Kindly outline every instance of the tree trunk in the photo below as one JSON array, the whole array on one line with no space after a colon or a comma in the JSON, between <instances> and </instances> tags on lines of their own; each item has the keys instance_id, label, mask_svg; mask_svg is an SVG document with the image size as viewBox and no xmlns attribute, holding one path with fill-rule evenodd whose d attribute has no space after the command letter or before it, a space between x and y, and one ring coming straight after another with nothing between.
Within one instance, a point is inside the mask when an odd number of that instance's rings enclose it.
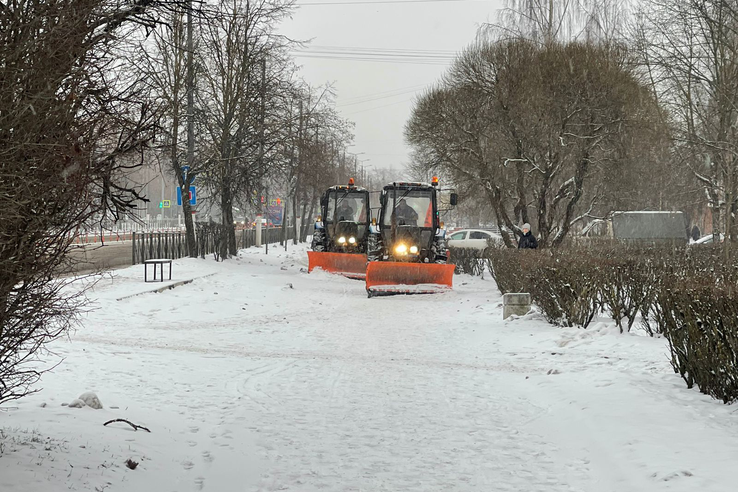
<instances>
[{"instance_id":1,"label":"tree trunk","mask_svg":"<svg viewBox=\"0 0 738 492\"><path fill-rule=\"evenodd\" d=\"M298 208L299 207L298 202L298 190L296 186L294 197L292 201L293 215L293 222L292 226L293 232L293 244L296 245L298 244L299 236L297 228Z\"/></svg>"},{"instance_id":2,"label":"tree trunk","mask_svg":"<svg viewBox=\"0 0 738 492\"><path fill-rule=\"evenodd\" d=\"M575 172L573 188L573 195L569 201L563 218L560 224L559 230L551 243L552 248L560 246L568 233L571 225L571 220L576 205L583 194L583 186L587 171L589 167L589 152L587 149L582 156Z\"/></svg>"},{"instance_id":3,"label":"tree trunk","mask_svg":"<svg viewBox=\"0 0 738 492\"><path fill-rule=\"evenodd\" d=\"M230 240L230 235L228 231L228 224L232 225L232 212L229 182L228 184L225 179L221 183L221 222L222 228L219 239L219 253L222 260L229 258Z\"/></svg>"},{"instance_id":4,"label":"tree trunk","mask_svg":"<svg viewBox=\"0 0 738 492\"><path fill-rule=\"evenodd\" d=\"M308 225L312 222L307 219L312 217L314 212L315 206L315 200L311 200L310 208L307 217L304 216L302 226L301 241L304 242L307 240Z\"/></svg>"}]
</instances>

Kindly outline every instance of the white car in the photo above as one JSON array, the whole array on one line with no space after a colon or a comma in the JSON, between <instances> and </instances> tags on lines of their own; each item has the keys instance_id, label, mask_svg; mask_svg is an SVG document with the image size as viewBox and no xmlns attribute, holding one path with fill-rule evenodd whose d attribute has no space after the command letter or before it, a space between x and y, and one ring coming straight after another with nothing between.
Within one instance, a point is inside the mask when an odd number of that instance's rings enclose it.
<instances>
[{"instance_id":1,"label":"white car","mask_svg":"<svg viewBox=\"0 0 738 492\"><path fill-rule=\"evenodd\" d=\"M702 237L695 241L691 240L690 240L689 244L692 245L713 244L714 242L714 237L711 233L710 235L706 235ZM722 243L724 240L724 235L720 233L720 242Z\"/></svg>"},{"instance_id":2,"label":"white car","mask_svg":"<svg viewBox=\"0 0 738 492\"><path fill-rule=\"evenodd\" d=\"M501 241L501 236L490 231L478 229L461 229L450 234L447 238L447 246L457 248L470 248L484 250L489 246L489 242Z\"/></svg>"}]
</instances>

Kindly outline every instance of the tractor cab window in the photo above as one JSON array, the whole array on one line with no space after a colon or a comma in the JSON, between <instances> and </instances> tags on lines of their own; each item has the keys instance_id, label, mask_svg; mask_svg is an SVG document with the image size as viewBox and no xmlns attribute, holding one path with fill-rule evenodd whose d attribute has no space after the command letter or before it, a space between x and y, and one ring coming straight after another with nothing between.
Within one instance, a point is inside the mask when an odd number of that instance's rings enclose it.
<instances>
[{"instance_id":1,"label":"tractor cab window","mask_svg":"<svg viewBox=\"0 0 738 492\"><path fill-rule=\"evenodd\" d=\"M391 227L393 219L398 226L405 226L429 228L433 228L433 218L432 191L422 191L392 190L387 192L383 216L384 218L383 225Z\"/></svg>"},{"instance_id":2,"label":"tractor cab window","mask_svg":"<svg viewBox=\"0 0 738 492\"><path fill-rule=\"evenodd\" d=\"M338 192L330 194L325 221L329 223L346 221L364 224L368 223L367 216L367 203L363 194L353 193Z\"/></svg>"}]
</instances>

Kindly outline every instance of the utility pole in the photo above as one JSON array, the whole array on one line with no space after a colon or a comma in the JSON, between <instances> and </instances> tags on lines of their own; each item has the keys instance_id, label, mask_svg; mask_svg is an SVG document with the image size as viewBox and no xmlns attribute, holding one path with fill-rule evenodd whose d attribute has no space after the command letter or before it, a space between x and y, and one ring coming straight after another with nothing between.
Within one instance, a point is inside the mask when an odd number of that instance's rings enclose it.
<instances>
[{"instance_id":1,"label":"utility pole","mask_svg":"<svg viewBox=\"0 0 738 492\"><path fill-rule=\"evenodd\" d=\"M303 108L303 102L301 97L299 107L298 133L297 136L297 166L295 192L292 202L293 214L293 245L298 245L298 235L300 231L298 227L298 199L300 188L300 180L302 172L302 144L304 119Z\"/></svg>"},{"instance_id":2,"label":"utility pole","mask_svg":"<svg viewBox=\"0 0 738 492\"><path fill-rule=\"evenodd\" d=\"M180 176L182 174L181 170L177 170L178 174L178 181L181 185L182 208L186 229L186 243L189 256L193 257L197 256L192 213L189 198L189 193L192 173L194 164L194 69L193 54L194 50L193 35L193 21L192 17L193 1L189 0L187 11L187 68L186 81L187 105L187 149L186 160L188 168L186 175Z\"/></svg>"},{"instance_id":3,"label":"utility pole","mask_svg":"<svg viewBox=\"0 0 738 492\"><path fill-rule=\"evenodd\" d=\"M269 190L268 185L265 190L266 217L266 229L265 250L265 254L268 254L269 238L269 225L270 217L269 208L270 204L269 199Z\"/></svg>"},{"instance_id":4,"label":"utility pole","mask_svg":"<svg viewBox=\"0 0 738 492\"><path fill-rule=\"evenodd\" d=\"M266 58L262 58L261 63L260 113L259 118L259 147L258 158L259 172L262 173L264 164L263 162L264 158L265 138L265 110L266 88ZM266 190L266 218L267 216L266 230L265 253L268 254L269 232L269 222L270 218L269 209L270 205L269 198L269 189L267 185Z\"/></svg>"}]
</instances>

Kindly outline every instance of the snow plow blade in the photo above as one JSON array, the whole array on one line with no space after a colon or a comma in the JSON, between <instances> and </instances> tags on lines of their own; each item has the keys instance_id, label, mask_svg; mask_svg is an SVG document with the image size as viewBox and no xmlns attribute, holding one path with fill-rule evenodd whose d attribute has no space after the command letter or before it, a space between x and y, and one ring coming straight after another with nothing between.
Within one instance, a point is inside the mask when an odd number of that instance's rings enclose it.
<instances>
[{"instance_id":1,"label":"snow plow blade","mask_svg":"<svg viewBox=\"0 0 738 492\"><path fill-rule=\"evenodd\" d=\"M364 279L366 274L367 255L362 254L333 253L308 251L309 265L308 271L312 272L315 268L319 268L327 272L340 274L350 278Z\"/></svg>"},{"instance_id":2,"label":"snow plow blade","mask_svg":"<svg viewBox=\"0 0 738 492\"><path fill-rule=\"evenodd\" d=\"M377 295L410 294L420 294L444 292L452 289L455 265L447 264L388 262L370 262L367 267L366 274L366 287L369 297Z\"/></svg>"}]
</instances>

